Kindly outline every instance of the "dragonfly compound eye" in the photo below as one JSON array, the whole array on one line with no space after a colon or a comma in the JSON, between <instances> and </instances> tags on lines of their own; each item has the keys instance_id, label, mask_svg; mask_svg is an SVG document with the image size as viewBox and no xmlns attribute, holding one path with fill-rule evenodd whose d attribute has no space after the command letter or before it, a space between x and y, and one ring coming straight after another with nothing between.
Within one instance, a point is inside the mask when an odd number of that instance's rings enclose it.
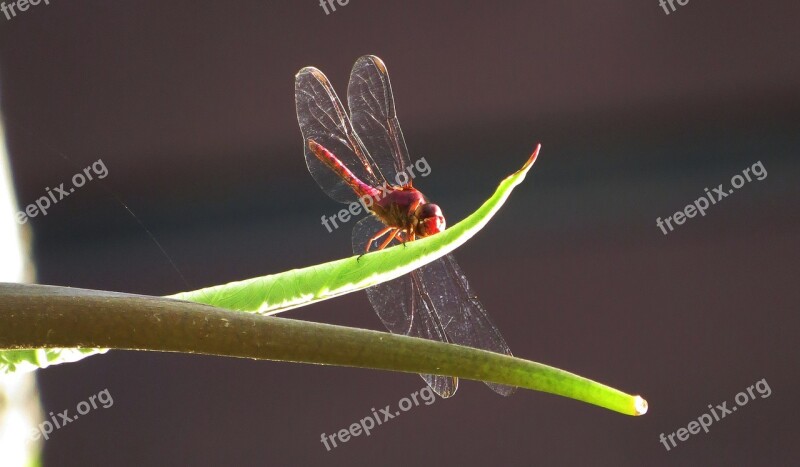
<instances>
[{"instance_id":1,"label":"dragonfly compound eye","mask_svg":"<svg viewBox=\"0 0 800 467\"><path fill-rule=\"evenodd\" d=\"M438 205L434 204L424 204L419 207L416 214L419 221L418 227L419 235L424 237L430 235L443 231L446 227L446 222L442 212Z\"/></svg>"}]
</instances>

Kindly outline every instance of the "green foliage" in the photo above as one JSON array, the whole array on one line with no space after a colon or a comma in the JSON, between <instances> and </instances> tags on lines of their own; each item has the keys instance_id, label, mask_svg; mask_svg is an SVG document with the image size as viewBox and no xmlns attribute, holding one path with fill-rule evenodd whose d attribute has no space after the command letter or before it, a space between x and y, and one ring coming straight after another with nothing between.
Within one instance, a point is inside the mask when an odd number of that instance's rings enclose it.
<instances>
[{"instance_id":1,"label":"green foliage","mask_svg":"<svg viewBox=\"0 0 800 467\"><path fill-rule=\"evenodd\" d=\"M268 356L263 358L388 369L398 371L420 372L421 364L432 374L439 368L444 374L529 388L573 398L631 415L640 415L646 411L646 402L642 399L556 368L521 359L455 345L344 327L319 325L315 323L278 319L285 327L285 335L279 337L292 349L310 348L308 340L313 336L316 342L309 352L301 357ZM495 193L471 215L442 233L392 248L290 271L173 295L169 297L208 305L228 310L270 315L367 288L404 275L453 251L482 229L501 207L515 186L521 183L536 158L538 148L522 168L501 182ZM0 351L0 372L23 371L76 360L95 353L103 353L105 349L58 349L11 350ZM324 342L334 344L321 351Z\"/></svg>"}]
</instances>

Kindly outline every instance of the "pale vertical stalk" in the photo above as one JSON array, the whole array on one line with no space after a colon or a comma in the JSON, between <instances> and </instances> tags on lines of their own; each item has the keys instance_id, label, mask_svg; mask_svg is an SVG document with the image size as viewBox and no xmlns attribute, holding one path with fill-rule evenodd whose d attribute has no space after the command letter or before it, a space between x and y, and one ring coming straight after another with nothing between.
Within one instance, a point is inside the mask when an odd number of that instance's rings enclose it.
<instances>
[{"instance_id":1,"label":"pale vertical stalk","mask_svg":"<svg viewBox=\"0 0 800 467\"><path fill-rule=\"evenodd\" d=\"M34 373L15 373L0 377L0 466L31 466L38 457L42 448L39 441L33 441L29 435L32 428L43 418ZM31 282L34 277L34 269L29 257L30 237L29 226L20 226L15 220L17 205L12 183L2 119L0 119L0 259L0 282Z\"/></svg>"}]
</instances>

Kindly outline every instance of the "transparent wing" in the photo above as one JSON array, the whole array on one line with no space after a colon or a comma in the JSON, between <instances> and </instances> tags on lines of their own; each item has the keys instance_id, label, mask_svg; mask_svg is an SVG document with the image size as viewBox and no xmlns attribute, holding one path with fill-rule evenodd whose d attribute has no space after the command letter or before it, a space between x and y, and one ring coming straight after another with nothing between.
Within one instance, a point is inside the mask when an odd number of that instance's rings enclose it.
<instances>
[{"instance_id":1,"label":"transparent wing","mask_svg":"<svg viewBox=\"0 0 800 467\"><path fill-rule=\"evenodd\" d=\"M312 139L329 150L351 171L365 183L378 187L386 181L356 133L345 110L327 78L321 71L313 67L306 67L299 71L295 77L295 99L298 122L303 136L305 159L310 173L324 191L335 200L346 203L356 200L357 196L344 180L318 159L308 147L308 141Z\"/></svg>"},{"instance_id":2,"label":"transparent wing","mask_svg":"<svg viewBox=\"0 0 800 467\"><path fill-rule=\"evenodd\" d=\"M352 69L348 88L348 104L353 127L361 138L363 143L384 175L390 183L397 185L396 175L410 165L407 147L397 118L391 86L387 70L382 60L374 55L367 55L359 58Z\"/></svg>"},{"instance_id":3,"label":"transparent wing","mask_svg":"<svg viewBox=\"0 0 800 467\"><path fill-rule=\"evenodd\" d=\"M512 355L508 346L498 329L491 320L483 306L469 285L466 277L458 265L453 255L448 255L440 259L422 267L414 272L418 277L424 299L435 311L449 342L456 344ZM486 382L488 386L500 395L511 395L517 388Z\"/></svg>"},{"instance_id":4,"label":"transparent wing","mask_svg":"<svg viewBox=\"0 0 800 467\"><path fill-rule=\"evenodd\" d=\"M443 342L448 342L433 305L422 292L423 287L416 271L396 279L377 285L366 290L368 298L378 316L388 330L393 333ZM359 254L365 251L366 244L370 237L385 226L372 215L361 220L354 226L352 238L354 252ZM421 374L422 378L441 397L446 398L452 396L457 391L458 379L453 377Z\"/></svg>"},{"instance_id":5,"label":"transparent wing","mask_svg":"<svg viewBox=\"0 0 800 467\"><path fill-rule=\"evenodd\" d=\"M466 278L451 254L398 279L367 289L368 298L379 317L390 332L463 345L511 355L510 349L470 287ZM367 55L358 59L352 69L348 89L348 102L353 128L390 184L396 184L395 175L410 165L407 147L397 118L391 86L385 64L376 56ZM371 216L359 222L353 229L353 248L355 253L362 254L370 237L386 226ZM458 382L456 378L421 375L441 397L448 397L455 393ZM494 391L507 396L514 392L515 388L486 382Z\"/></svg>"}]
</instances>

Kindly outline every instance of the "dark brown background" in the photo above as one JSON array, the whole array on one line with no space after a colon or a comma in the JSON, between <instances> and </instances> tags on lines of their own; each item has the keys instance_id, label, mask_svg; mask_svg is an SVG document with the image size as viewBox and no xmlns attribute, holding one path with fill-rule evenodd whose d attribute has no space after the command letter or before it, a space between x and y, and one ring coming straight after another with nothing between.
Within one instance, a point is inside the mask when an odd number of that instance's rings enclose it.
<instances>
[{"instance_id":1,"label":"dark brown background","mask_svg":"<svg viewBox=\"0 0 800 467\"><path fill-rule=\"evenodd\" d=\"M800 72L797 1L693 1L667 17L656 1L380 2L353 0L327 17L315 1L50 1L0 24L0 86L19 201L23 206L100 157L111 172L105 180L91 183L31 222L40 282L160 295L321 262L349 255L350 226L329 235L318 219L340 208L318 189L305 168L293 100L293 74L304 65L316 65L343 91L352 62L365 52L382 56L391 72L401 122L414 159L425 155L434 172L418 185L444 208L452 224L476 207L542 141L540 161L497 218L456 255L516 355L555 365L647 397L652 407L646 417L632 418L562 398L524 390L505 400L475 382L464 382L455 398L415 409L328 453L318 440L423 387L414 375L182 355L115 352L39 372L45 411L62 411L107 387L116 403L56 432L45 445L45 465L549 465L786 464L798 457L797 289ZM760 159L770 174L764 181L751 183L665 237L654 224ZM764 377L773 391L667 453L657 436L674 431ZM294 318L382 329L362 292L289 313ZM187 285L115 196L129 205L187 277Z\"/></svg>"}]
</instances>

